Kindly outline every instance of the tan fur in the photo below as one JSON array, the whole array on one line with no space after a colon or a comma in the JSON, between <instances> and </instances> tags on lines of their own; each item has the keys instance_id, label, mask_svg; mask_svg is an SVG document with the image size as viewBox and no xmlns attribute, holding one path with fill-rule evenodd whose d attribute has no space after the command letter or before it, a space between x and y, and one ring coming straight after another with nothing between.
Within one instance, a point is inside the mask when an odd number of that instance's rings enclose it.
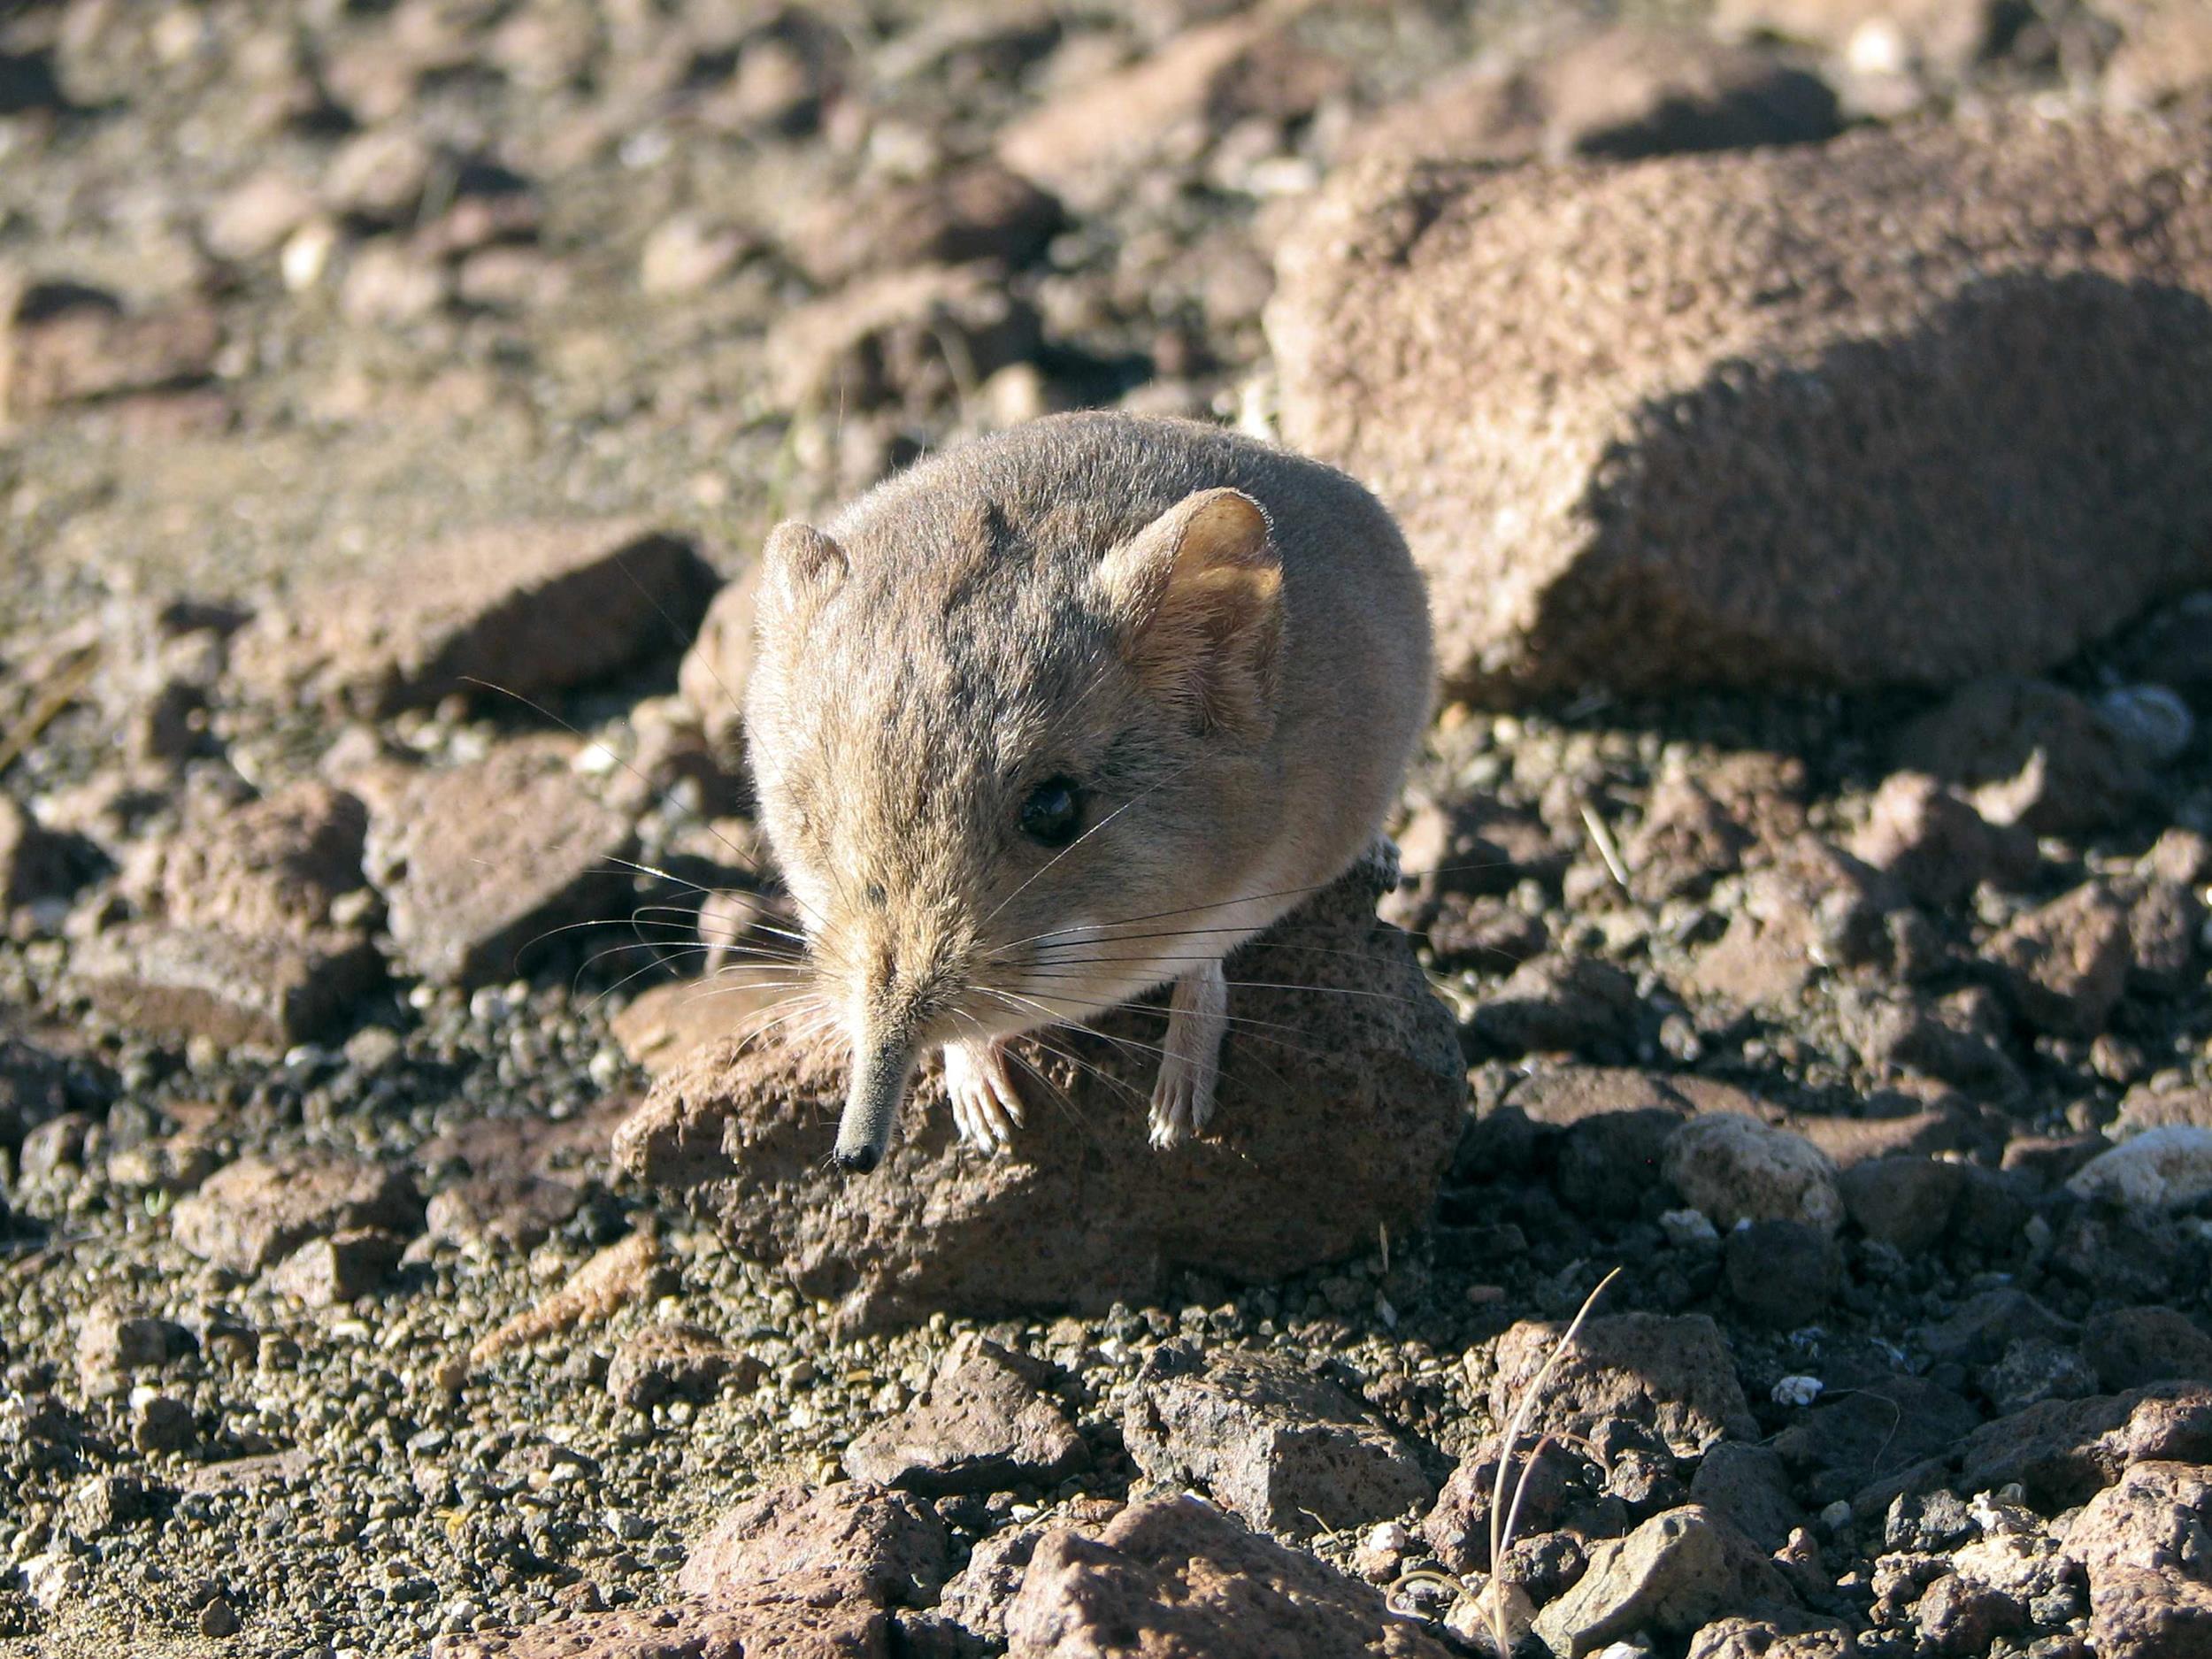
<instances>
[{"instance_id":1,"label":"tan fur","mask_svg":"<svg viewBox=\"0 0 2212 1659\"><path fill-rule=\"evenodd\" d=\"M825 996L855 1047L856 1085L839 1154L872 1167L918 1053L964 1044L955 1110L987 1141L1019 1107L994 1066L999 1041L1056 1019L1074 1022L1185 974L1218 976L1217 958L1358 858L1394 797L1430 707L1431 659L1426 601L1402 539L1382 506L1348 478L1319 465L1196 423L1091 413L1044 419L936 457L877 488L819 530L782 526L766 550L746 726L764 824L803 913ZM1084 837L1058 854L1023 835L1019 812L1033 788L1062 775L1085 787ZM1156 1139L1199 1126L1210 1101L1210 1051L1201 1089ZM1217 1023L1219 996L1193 988L1184 1001Z\"/></svg>"}]
</instances>

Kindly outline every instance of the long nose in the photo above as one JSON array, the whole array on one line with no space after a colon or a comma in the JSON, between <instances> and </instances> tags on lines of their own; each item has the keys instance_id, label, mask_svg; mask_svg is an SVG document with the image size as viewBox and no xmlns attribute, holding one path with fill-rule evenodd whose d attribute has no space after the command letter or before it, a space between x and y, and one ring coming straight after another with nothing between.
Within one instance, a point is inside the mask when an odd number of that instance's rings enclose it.
<instances>
[{"instance_id":1,"label":"long nose","mask_svg":"<svg viewBox=\"0 0 2212 1659\"><path fill-rule=\"evenodd\" d=\"M864 1175L879 1166L887 1147L917 1058L912 1041L900 1038L887 1041L856 1041L854 1046L852 1071L848 1098L842 1112L833 1156L841 1170Z\"/></svg>"}]
</instances>

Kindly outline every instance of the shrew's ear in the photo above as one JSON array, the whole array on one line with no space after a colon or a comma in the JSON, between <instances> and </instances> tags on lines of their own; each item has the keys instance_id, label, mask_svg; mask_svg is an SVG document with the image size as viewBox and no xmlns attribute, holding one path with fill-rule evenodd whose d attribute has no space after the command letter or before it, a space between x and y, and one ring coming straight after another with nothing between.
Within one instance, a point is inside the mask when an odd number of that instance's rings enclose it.
<instances>
[{"instance_id":1,"label":"shrew's ear","mask_svg":"<svg viewBox=\"0 0 2212 1659\"><path fill-rule=\"evenodd\" d=\"M1119 629L1122 653L1148 694L1202 731L1219 731L1242 742L1261 742L1273 728L1282 626L1281 565L1264 510L1248 495L1218 488L1191 495L1103 558L1098 577Z\"/></svg>"},{"instance_id":2,"label":"shrew's ear","mask_svg":"<svg viewBox=\"0 0 2212 1659\"><path fill-rule=\"evenodd\" d=\"M828 534L796 520L781 523L772 531L764 545L760 567L757 602L763 613L774 613L787 620L802 617L836 592L849 574L849 563L842 549Z\"/></svg>"}]
</instances>

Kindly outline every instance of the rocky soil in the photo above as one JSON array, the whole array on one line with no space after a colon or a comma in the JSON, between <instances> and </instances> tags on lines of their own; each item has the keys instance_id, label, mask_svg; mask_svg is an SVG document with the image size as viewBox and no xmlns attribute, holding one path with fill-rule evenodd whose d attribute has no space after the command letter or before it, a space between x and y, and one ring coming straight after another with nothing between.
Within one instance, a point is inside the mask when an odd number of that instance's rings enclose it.
<instances>
[{"instance_id":1,"label":"rocky soil","mask_svg":"<svg viewBox=\"0 0 2212 1659\"><path fill-rule=\"evenodd\" d=\"M2185 1658L2212 1643L2212 19L2194 0L1755 0L1460 4L303 0L288 6L28 1L0 13L0 1654L375 1655L1475 1655L1501 1613L1523 1653L1614 1659ZM1384 490L1432 578L1451 687L1396 825L1407 879L1379 902L1356 875L1240 957L1220 1123L1171 1159L1141 1146L1150 1007L1053 1041L1023 1144L995 1161L958 1151L926 1078L887 1168L857 1185L823 1173L838 1059L792 1028L780 908L738 759L751 549L778 517L826 509L919 453L1043 412L1102 404L1233 422L1337 459ZM1518 1515L1494 1551L1496 1465L1517 1412Z\"/></svg>"}]
</instances>

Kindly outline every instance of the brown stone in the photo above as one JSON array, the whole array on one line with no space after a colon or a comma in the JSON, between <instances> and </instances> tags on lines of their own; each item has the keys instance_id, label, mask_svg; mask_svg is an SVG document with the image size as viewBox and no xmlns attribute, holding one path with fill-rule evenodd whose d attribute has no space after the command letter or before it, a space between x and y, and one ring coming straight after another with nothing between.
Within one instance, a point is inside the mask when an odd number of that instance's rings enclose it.
<instances>
[{"instance_id":1,"label":"brown stone","mask_svg":"<svg viewBox=\"0 0 2212 1659\"><path fill-rule=\"evenodd\" d=\"M2095 12L2120 26L2122 38L2105 66L2104 88L2108 96L2123 105L2157 105L2174 102L2212 87L2212 19L2195 0L2096 0Z\"/></svg>"},{"instance_id":2,"label":"brown stone","mask_svg":"<svg viewBox=\"0 0 2212 1659\"><path fill-rule=\"evenodd\" d=\"M1434 1489L1409 1448L1339 1387L1282 1356L1222 1351L1203 1355L1170 1347L1156 1351L1146 1364L1123 1417L1124 1440L1134 1461L1153 1481L1168 1486L1196 1485L1250 1525L1287 1540L1303 1540L1317 1530L1340 1531L1399 1516L1429 1501Z\"/></svg>"},{"instance_id":3,"label":"brown stone","mask_svg":"<svg viewBox=\"0 0 2212 1659\"><path fill-rule=\"evenodd\" d=\"M476 695L488 685L520 698L596 680L651 655L674 650L703 611L715 583L712 573L686 541L634 520L550 520L489 526L425 546L386 550L370 573L295 590L284 605L262 612L235 641L233 665L240 678L264 695L337 705L373 717L432 703L456 693Z\"/></svg>"},{"instance_id":4,"label":"brown stone","mask_svg":"<svg viewBox=\"0 0 2212 1659\"><path fill-rule=\"evenodd\" d=\"M711 1599L809 1574L836 1573L854 1576L878 1603L918 1607L932 1601L946 1575L949 1543L942 1523L928 1504L906 1494L856 1482L841 1482L817 1490L794 1486L775 1486L728 1511L693 1548L678 1576L677 1586L684 1594Z\"/></svg>"},{"instance_id":5,"label":"brown stone","mask_svg":"<svg viewBox=\"0 0 2212 1659\"><path fill-rule=\"evenodd\" d=\"M204 1035L220 1044L280 1052L326 1035L357 998L382 979L382 965L372 947L357 933L327 930L311 937L246 939L211 928L173 928L159 923L133 923L107 929L80 942L71 953L70 984L104 1014L130 1029L180 1041Z\"/></svg>"},{"instance_id":6,"label":"brown stone","mask_svg":"<svg viewBox=\"0 0 2212 1659\"><path fill-rule=\"evenodd\" d=\"M629 822L592 796L567 763L564 747L520 741L504 744L480 761L445 771L415 772L374 804L366 851L366 866L386 896L390 932L410 968L429 979L470 986L527 972L521 953L565 926L620 914L631 902L630 874L617 864L632 849Z\"/></svg>"},{"instance_id":7,"label":"brown stone","mask_svg":"<svg viewBox=\"0 0 2212 1659\"><path fill-rule=\"evenodd\" d=\"M276 1263L311 1240L364 1228L409 1235L419 1227L422 1211L411 1181L401 1169L323 1155L300 1155L273 1160L250 1156L219 1171L172 1210L171 1234L182 1249L240 1275L254 1274Z\"/></svg>"},{"instance_id":8,"label":"brown stone","mask_svg":"<svg viewBox=\"0 0 2212 1659\"><path fill-rule=\"evenodd\" d=\"M2158 1127L2177 1125L2212 1129L2212 1088L2178 1088L2155 1092L2139 1085L2124 1094L2112 1133L2123 1138Z\"/></svg>"},{"instance_id":9,"label":"brown stone","mask_svg":"<svg viewBox=\"0 0 2212 1659\"><path fill-rule=\"evenodd\" d=\"M44 829L29 812L6 795L0 795L0 910L42 898L65 895L78 884L70 839Z\"/></svg>"},{"instance_id":10,"label":"brown stone","mask_svg":"<svg viewBox=\"0 0 2212 1659\"><path fill-rule=\"evenodd\" d=\"M143 902L178 926L220 929L246 938L284 937L311 939L332 926L332 902L364 887L362 855L367 824L367 811L358 798L311 780L206 821L161 844L157 856L134 883Z\"/></svg>"},{"instance_id":11,"label":"brown stone","mask_svg":"<svg viewBox=\"0 0 2212 1659\"><path fill-rule=\"evenodd\" d=\"M327 1308L351 1302L374 1290L399 1261L405 1241L388 1230L373 1227L346 1229L304 1243L278 1263L268 1275L267 1285L273 1292L292 1297L311 1308Z\"/></svg>"},{"instance_id":12,"label":"brown stone","mask_svg":"<svg viewBox=\"0 0 2212 1659\"><path fill-rule=\"evenodd\" d=\"M1594 686L1939 683L2059 662L2159 597L2212 574L2212 512L2198 486L2208 457L2193 435L2212 427L2212 188L2187 138L2154 124L2008 112L1845 136L1826 146L1673 158L1624 169L1586 165L1502 170L1374 160L1339 173L1283 250L1267 326L1281 373L1284 436L1371 482L1397 513L1432 583L1441 673L1451 692L1486 701ZM2082 429L2113 434L2109 465L2082 455ZM1528 283L1532 269L1574 271L1567 288ZM2022 341L2063 341L2064 349L2024 353Z\"/></svg>"},{"instance_id":13,"label":"brown stone","mask_svg":"<svg viewBox=\"0 0 2212 1659\"><path fill-rule=\"evenodd\" d=\"M755 588L759 566L756 564L722 587L706 610L696 635L679 665L678 686L681 696L697 719L710 750L726 768L735 771L742 767L742 709L753 663Z\"/></svg>"},{"instance_id":14,"label":"brown stone","mask_svg":"<svg viewBox=\"0 0 2212 1659\"><path fill-rule=\"evenodd\" d=\"M603 1321L626 1304L647 1300L666 1283L658 1246L650 1233L638 1231L600 1250L580 1265L568 1279L531 1308L517 1315L480 1340L469 1352L470 1362L480 1364L517 1347L540 1340L588 1321Z\"/></svg>"},{"instance_id":15,"label":"brown stone","mask_svg":"<svg viewBox=\"0 0 2212 1659\"><path fill-rule=\"evenodd\" d=\"M2170 1379L2185 1379L2212 1384L2212 1336L2182 1314L2170 1308L2154 1306L2118 1309L2092 1316L2085 1325L2081 1348L2093 1360L2100 1383L2108 1389L2121 1391Z\"/></svg>"},{"instance_id":16,"label":"brown stone","mask_svg":"<svg viewBox=\"0 0 2212 1659\"><path fill-rule=\"evenodd\" d=\"M1991 824L2047 834L2078 833L2101 828L2124 818L2138 803L2147 784L2142 766L2097 710L2069 690L2045 681L2000 674L1970 683L1905 728L1897 740L1898 758L1906 765L1968 788L1974 806Z\"/></svg>"},{"instance_id":17,"label":"brown stone","mask_svg":"<svg viewBox=\"0 0 2212 1659\"><path fill-rule=\"evenodd\" d=\"M630 1409L644 1412L670 1397L698 1402L710 1399L732 1379L741 1387L759 1380L766 1368L757 1358L737 1351L699 1327L680 1322L665 1322L652 1325L624 1340L610 1361L606 1381L609 1394Z\"/></svg>"},{"instance_id":18,"label":"brown stone","mask_svg":"<svg viewBox=\"0 0 2212 1659\"><path fill-rule=\"evenodd\" d=\"M975 1353L941 1370L922 1401L865 1430L848 1445L843 1455L846 1470L859 1480L933 1496L958 1493L993 1493L1020 1486L1049 1486L1090 1465L1090 1451L1059 1405L1041 1390L1031 1368L994 1345L982 1344Z\"/></svg>"},{"instance_id":19,"label":"brown stone","mask_svg":"<svg viewBox=\"0 0 2212 1659\"><path fill-rule=\"evenodd\" d=\"M2001 969L2023 1018L2040 1030L2086 1039L2102 1030L2124 988L2131 961L2128 910L2103 883L2092 881L2016 918L1991 940L1984 954Z\"/></svg>"},{"instance_id":20,"label":"brown stone","mask_svg":"<svg viewBox=\"0 0 2212 1659\"><path fill-rule=\"evenodd\" d=\"M1714 27L1726 33L1770 35L1817 45L1841 57L1867 50L1866 39L1878 32L1895 41L1901 53L1900 66L1916 66L1946 78L1960 75L1994 44L2000 8L1998 0L1722 0L1714 12Z\"/></svg>"},{"instance_id":21,"label":"brown stone","mask_svg":"<svg viewBox=\"0 0 2212 1659\"><path fill-rule=\"evenodd\" d=\"M1588 1319L1528 1409L1528 1431L1572 1440L1617 1417L1649 1426L1678 1456L1694 1456L1724 1437L1755 1439L1758 1435L1724 1337L1712 1320L1701 1315L1671 1317L1636 1313ZM1564 1324L1524 1321L1508 1329L1498 1340L1490 1410L1498 1422L1509 1421L1563 1337Z\"/></svg>"},{"instance_id":22,"label":"brown stone","mask_svg":"<svg viewBox=\"0 0 2212 1659\"><path fill-rule=\"evenodd\" d=\"M1068 1527L1049 1532L1039 1543L1005 1620L1009 1659L1281 1659L1298 1655L1360 1655L1371 1659L1444 1659L1448 1650L1413 1624L1390 1614L1379 1592L1340 1574L1312 1555L1286 1548L1194 1498L1133 1504L1089 1538Z\"/></svg>"},{"instance_id":23,"label":"brown stone","mask_svg":"<svg viewBox=\"0 0 2212 1659\"><path fill-rule=\"evenodd\" d=\"M512 1169L467 1178L434 1194L426 1210L426 1229L430 1236L484 1255L501 1249L522 1251L534 1248L575 1215L583 1196L572 1183Z\"/></svg>"},{"instance_id":24,"label":"brown stone","mask_svg":"<svg viewBox=\"0 0 2212 1659\"><path fill-rule=\"evenodd\" d=\"M165 309L131 315L111 295L72 282L0 286L0 419L35 417L65 405L111 398L203 379L209 373L219 342L220 326L213 309L197 301L180 302Z\"/></svg>"},{"instance_id":25,"label":"brown stone","mask_svg":"<svg viewBox=\"0 0 2212 1659\"><path fill-rule=\"evenodd\" d=\"M690 1195L739 1253L778 1263L810 1295L843 1299L849 1321L910 1320L949 1304L973 1312L1106 1305L1158 1295L1178 1272L1194 1269L1235 1279L1265 1279L1368 1248L1381 1225L1398 1234L1425 1219L1460 1133L1466 1081L1452 1018L1431 994L1404 936L1374 920L1370 891L1355 877L1320 896L1232 959L1231 1018L1219 1102L1206 1133L1164 1156L1147 1145L1141 1119L1153 1077L1148 1056L1127 1044L1157 1041L1157 1010L1122 1010L1101 1021L1102 1036L1064 1029L1051 1038L1082 1064L1026 1049L1054 1099L1033 1094L1031 1123L1007 1156L979 1160L958 1147L934 1076L920 1078L881 1171L862 1181L839 1175L826 1160L845 1087L845 1057L832 1046L793 1047L780 1032L749 1044L726 1039L665 1076L616 1139L616 1162L646 1182Z\"/></svg>"},{"instance_id":26,"label":"brown stone","mask_svg":"<svg viewBox=\"0 0 2212 1659\"><path fill-rule=\"evenodd\" d=\"M2146 1461L2127 1469L2116 1482L2090 1500L2066 1535L2065 1553L2081 1563L2089 1576L2093 1635L2098 1654L2132 1659L2187 1659L2212 1644L2212 1565L2204 1559L2202 1541L2212 1527L2212 1482L2205 1468L2175 1462Z\"/></svg>"},{"instance_id":27,"label":"brown stone","mask_svg":"<svg viewBox=\"0 0 2212 1659\"><path fill-rule=\"evenodd\" d=\"M651 987L638 995L609 1023L615 1037L630 1060L657 1076L671 1071L710 1041L732 1038L740 1040L763 1028L786 1008L799 988L789 973L750 972L741 965L726 970L712 980L680 980Z\"/></svg>"},{"instance_id":28,"label":"brown stone","mask_svg":"<svg viewBox=\"0 0 2212 1659\"><path fill-rule=\"evenodd\" d=\"M857 280L831 295L780 314L765 342L772 397L781 408L863 412L895 404L914 413L926 411L1010 364L1029 359L1042 342L1035 309L1009 289L997 271L985 265L954 267L926 265L888 270Z\"/></svg>"}]
</instances>

